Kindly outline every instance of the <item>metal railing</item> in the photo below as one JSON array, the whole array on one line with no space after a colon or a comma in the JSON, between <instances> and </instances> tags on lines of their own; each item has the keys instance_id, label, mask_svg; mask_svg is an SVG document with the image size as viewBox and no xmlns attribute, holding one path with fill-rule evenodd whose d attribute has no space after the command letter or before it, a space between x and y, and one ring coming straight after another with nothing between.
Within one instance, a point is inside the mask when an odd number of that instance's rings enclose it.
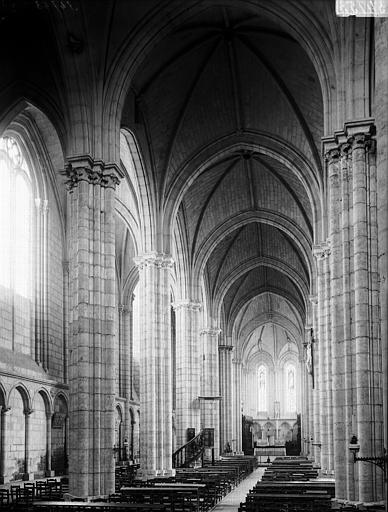
<instances>
[{"instance_id":1,"label":"metal railing","mask_svg":"<svg viewBox=\"0 0 388 512\"><path fill-rule=\"evenodd\" d=\"M173 468L188 467L190 466L190 464L197 460L202 456L204 449L204 438L203 431L202 431L173 453Z\"/></svg>"}]
</instances>

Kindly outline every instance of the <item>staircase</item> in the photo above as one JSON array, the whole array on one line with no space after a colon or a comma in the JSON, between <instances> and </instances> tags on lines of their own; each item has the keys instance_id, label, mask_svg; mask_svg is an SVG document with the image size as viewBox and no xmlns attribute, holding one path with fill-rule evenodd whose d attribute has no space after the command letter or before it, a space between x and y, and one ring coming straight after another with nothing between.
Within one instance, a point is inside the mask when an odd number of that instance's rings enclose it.
<instances>
[{"instance_id":1,"label":"staircase","mask_svg":"<svg viewBox=\"0 0 388 512\"><path fill-rule=\"evenodd\" d=\"M202 456L204 449L204 432L202 431L173 453L173 468L177 468L188 467Z\"/></svg>"}]
</instances>

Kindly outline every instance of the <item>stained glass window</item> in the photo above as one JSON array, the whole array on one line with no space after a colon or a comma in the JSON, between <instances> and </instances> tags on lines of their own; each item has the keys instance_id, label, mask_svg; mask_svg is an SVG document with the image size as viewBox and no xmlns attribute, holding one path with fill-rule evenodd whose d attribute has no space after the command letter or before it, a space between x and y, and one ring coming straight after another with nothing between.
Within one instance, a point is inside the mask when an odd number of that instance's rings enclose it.
<instances>
[{"instance_id":1,"label":"stained glass window","mask_svg":"<svg viewBox=\"0 0 388 512\"><path fill-rule=\"evenodd\" d=\"M261 365L258 369L258 411L267 411L267 370L265 366Z\"/></svg>"},{"instance_id":2,"label":"stained glass window","mask_svg":"<svg viewBox=\"0 0 388 512\"><path fill-rule=\"evenodd\" d=\"M284 371L286 372L284 376L285 380L286 400L286 410L289 412L296 412L296 370L294 364L288 363L285 367Z\"/></svg>"}]
</instances>

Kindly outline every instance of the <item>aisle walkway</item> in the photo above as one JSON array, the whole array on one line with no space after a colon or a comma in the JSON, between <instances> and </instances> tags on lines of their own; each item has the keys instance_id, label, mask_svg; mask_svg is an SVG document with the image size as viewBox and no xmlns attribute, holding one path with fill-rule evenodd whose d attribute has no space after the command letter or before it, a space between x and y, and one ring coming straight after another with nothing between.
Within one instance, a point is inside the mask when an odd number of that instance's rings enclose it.
<instances>
[{"instance_id":1,"label":"aisle walkway","mask_svg":"<svg viewBox=\"0 0 388 512\"><path fill-rule=\"evenodd\" d=\"M235 489L219 502L212 510L212 512L237 512L241 502L244 502L247 495L250 489L254 487L258 480L260 480L266 468L260 467L255 470L251 475L242 481L236 489Z\"/></svg>"}]
</instances>

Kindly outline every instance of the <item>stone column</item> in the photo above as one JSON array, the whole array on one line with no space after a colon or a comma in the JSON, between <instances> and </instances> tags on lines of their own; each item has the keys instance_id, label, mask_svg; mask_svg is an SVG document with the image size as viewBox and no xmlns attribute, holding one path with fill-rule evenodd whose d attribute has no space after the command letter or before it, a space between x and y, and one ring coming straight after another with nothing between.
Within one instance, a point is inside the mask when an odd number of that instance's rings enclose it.
<instances>
[{"instance_id":1,"label":"stone column","mask_svg":"<svg viewBox=\"0 0 388 512\"><path fill-rule=\"evenodd\" d=\"M332 353L331 330L331 308L330 304L331 296L330 257L330 249L328 241L323 244L323 272L325 277L324 282L324 326L325 352L323 356L325 363L325 374L324 378L326 394L326 409L327 413L325 421L327 426L327 465L328 473L332 475L334 472L334 442L333 411L332 367Z\"/></svg>"},{"instance_id":2,"label":"stone column","mask_svg":"<svg viewBox=\"0 0 388 512\"><path fill-rule=\"evenodd\" d=\"M29 480L33 479L33 474L30 474L30 416L34 411L31 409L24 409L25 423L25 450L24 471L23 480Z\"/></svg>"},{"instance_id":3,"label":"stone column","mask_svg":"<svg viewBox=\"0 0 388 512\"><path fill-rule=\"evenodd\" d=\"M121 308L121 325L120 334L122 339L121 344L122 351L121 355L122 359L121 365L122 369L122 395L126 400L124 419L124 436L127 440L131 439L131 433L133 428L131 424L130 406L129 403L132 398L132 352L133 348L132 345L133 341L132 332L132 299L130 305L119 305L119 312Z\"/></svg>"},{"instance_id":4,"label":"stone column","mask_svg":"<svg viewBox=\"0 0 388 512\"><path fill-rule=\"evenodd\" d=\"M214 428L214 454L215 458L219 458L220 432L219 409L220 392L219 389L219 369L218 346L218 340L221 330L213 328L205 328L201 332L203 351L203 367L201 393L201 424L202 428Z\"/></svg>"},{"instance_id":5,"label":"stone column","mask_svg":"<svg viewBox=\"0 0 388 512\"><path fill-rule=\"evenodd\" d=\"M312 337L310 332L310 343L312 344L313 358L312 362L314 366L313 371L314 376L313 381L312 397L314 414L313 415L313 426L314 430L312 447L312 451L315 462L318 466L321 466L321 423L320 419L321 405L321 386L322 364L320 350L321 352L321 341L317 334L318 334L318 323L319 321L317 312L318 304L318 299L315 295L310 297L312 313L311 315L313 323Z\"/></svg>"},{"instance_id":6,"label":"stone column","mask_svg":"<svg viewBox=\"0 0 388 512\"><path fill-rule=\"evenodd\" d=\"M63 326L63 350L62 348L63 356L63 379L64 383L68 383L68 349L69 327L69 261L63 261Z\"/></svg>"},{"instance_id":7,"label":"stone column","mask_svg":"<svg viewBox=\"0 0 388 512\"><path fill-rule=\"evenodd\" d=\"M0 406L1 433L0 448L0 484L5 484L8 480L6 473L6 453L8 441L8 433L9 435L8 428L9 428L8 423L9 411L12 409L9 407L7 408L3 406Z\"/></svg>"},{"instance_id":8,"label":"stone column","mask_svg":"<svg viewBox=\"0 0 388 512\"><path fill-rule=\"evenodd\" d=\"M353 238L351 216L352 218L352 170L350 146L347 142L344 136L337 136L337 142L339 142L340 157L339 166L339 185L341 192L341 217L340 221L341 227L340 232L341 236L342 256L342 284L344 352L344 384L346 409L344 413L344 421L347 426L352 425L352 415L353 393L354 388L353 369L352 322L354 301L351 291L351 269L353 269ZM347 457L347 494L348 498L354 500L355 496L354 462L351 457ZM351 429L345 427L345 433L346 445L350 444L351 436Z\"/></svg>"},{"instance_id":9,"label":"stone column","mask_svg":"<svg viewBox=\"0 0 388 512\"><path fill-rule=\"evenodd\" d=\"M388 267L388 200L388 177L387 173L388 163L388 124L386 119L388 108L388 18L375 18L375 109L377 148L377 193L378 253L378 267L380 310L380 324L382 355L382 369L388 369L388 307L387 303L388 293L388 279L387 275ZM382 378L383 400L383 418L388 418L388 371L383 371ZM388 450L388 427L384 428L384 445ZM388 495L384 498L388 501Z\"/></svg>"},{"instance_id":10,"label":"stone column","mask_svg":"<svg viewBox=\"0 0 388 512\"><path fill-rule=\"evenodd\" d=\"M69 295L70 332L69 337L69 392L70 398L69 489L72 495L81 497L105 495L114 492L114 460L113 456L115 376L114 368L115 304L115 234L114 211L115 187L119 180L119 171L117 167L86 157L69 158L65 173L68 177L70 290Z\"/></svg>"},{"instance_id":11,"label":"stone column","mask_svg":"<svg viewBox=\"0 0 388 512\"><path fill-rule=\"evenodd\" d=\"M377 266L375 239L377 235L374 213L376 204L374 142L371 138L372 124L367 120L363 123L357 122L345 124L346 135L352 146L353 196L353 227L354 307L353 323L354 329L352 344L354 348L356 395L353 399L357 420L357 433L360 444L360 457L382 454L381 431L381 401L378 378L380 367L376 364L378 360L378 334L376 330L375 300L373 276ZM381 494L381 473L377 474L375 467L369 463L358 463L358 499L363 502L375 501Z\"/></svg>"},{"instance_id":12,"label":"stone column","mask_svg":"<svg viewBox=\"0 0 388 512\"><path fill-rule=\"evenodd\" d=\"M140 343L142 348L140 359L141 374L140 381L141 419L142 427L140 431L141 473L143 477L148 477L173 474L172 465L172 364L171 341L171 291L170 286L173 261L170 256L153 252L134 259L139 268L140 330Z\"/></svg>"},{"instance_id":13,"label":"stone column","mask_svg":"<svg viewBox=\"0 0 388 512\"><path fill-rule=\"evenodd\" d=\"M324 296L325 292L325 275L323 269L323 251L320 245L313 247L313 253L317 260L317 297L318 319L317 332L319 359L319 365L320 365L318 378L319 384L319 405L318 414L320 425L320 441L321 445L320 456L321 457L320 464L322 474L327 474L328 463L327 458L328 445L327 418L327 392L325 375L327 362L325 350L327 341L326 337L325 328Z\"/></svg>"},{"instance_id":14,"label":"stone column","mask_svg":"<svg viewBox=\"0 0 388 512\"><path fill-rule=\"evenodd\" d=\"M48 209L48 200L42 200L42 237L43 242L42 247L43 248L42 255L42 280L41 284L42 290L42 327L41 331L42 343L42 367L47 371L49 367L48 328Z\"/></svg>"},{"instance_id":15,"label":"stone column","mask_svg":"<svg viewBox=\"0 0 388 512\"><path fill-rule=\"evenodd\" d=\"M199 404L200 386L199 319L201 304L185 300L174 302L173 306L175 311L176 325L176 410L175 414L176 422L176 438L177 448L183 445L187 442L187 428L194 428L197 435L200 429L200 408Z\"/></svg>"},{"instance_id":16,"label":"stone column","mask_svg":"<svg viewBox=\"0 0 388 512\"><path fill-rule=\"evenodd\" d=\"M46 477L50 477L54 476L54 471L50 468L52 468L51 464L52 460L52 436L51 438L52 430L52 416L53 416L51 412L47 413L46 414L46 429L47 433L46 438L46 468L45 475Z\"/></svg>"},{"instance_id":17,"label":"stone column","mask_svg":"<svg viewBox=\"0 0 388 512\"><path fill-rule=\"evenodd\" d=\"M239 358L235 358L232 360L233 380L234 385L233 387L234 393L233 398L235 415L234 422L233 439L235 439L235 447L238 454L242 453L242 414L241 409L242 395L241 391L242 383L242 363Z\"/></svg>"},{"instance_id":18,"label":"stone column","mask_svg":"<svg viewBox=\"0 0 388 512\"><path fill-rule=\"evenodd\" d=\"M332 369L334 436L334 465L335 475L342 475L337 478L336 493L336 498L342 498L346 496L346 479L347 465L346 424L346 410L345 381L346 377L345 370L345 359L343 300L343 281L342 268L343 264L342 249L342 220L341 191L340 152L334 139L327 139L325 143L329 196L328 206L329 214L328 225L331 252L330 263L331 285L331 323L332 357Z\"/></svg>"},{"instance_id":19,"label":"stone column","mask_svg":"<svg viewBox=\"0 0 388 512\"><path fill-rule=\"evenodd\" d=\"M221 417L220 421L221 425L221 439L220 446L222 451L224 450L227 442L232 447L231 439L232 441L232 360L232 352L233 346L228 344L224 345L219 345L220 369L220 391L222 398L220 410Z\"/></svg>"}]
</instances>

